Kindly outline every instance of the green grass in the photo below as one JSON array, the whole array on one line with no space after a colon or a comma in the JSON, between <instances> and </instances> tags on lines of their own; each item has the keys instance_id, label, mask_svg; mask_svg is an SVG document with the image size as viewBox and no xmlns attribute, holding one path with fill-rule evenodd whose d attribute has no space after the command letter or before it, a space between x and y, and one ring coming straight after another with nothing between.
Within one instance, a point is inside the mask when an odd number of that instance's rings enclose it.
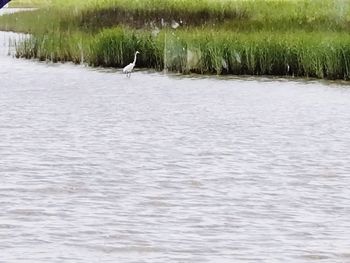
<instances>
[{"instance_id":1,"label":"green grass","mask_svg":"<svg viewBox=\"0 0 350 263\"><path fill-rule=\"evenodd\" d=\"M350 79L349 65L350 45L350 2L341 0L310 1L302 0L289 1L237 0L140 0L136 1L118 0L78 0L64 1L52 0L51 4L33 12L26 12L0 17L0 29L32 33L32 38L17 46L17 56L42 60L83 62L95 66L123 67L131 61L136 50L142 51L137 66L152 68L159 70L165 69L186 73L193 72L207 74L289 75L335 79ZM169 26L173 20L182 23L178 29L174 30ZM162 21L169 25L162 27ZM157 27L158 34L154 34Z\"/></svg>"},{"instance_id":2,"label":"green grass","mask_svg":"<svg viewBox=\"0 0 350 263\"><path fill-rule=\"evenodd\" d=\"M12 8L24 8L48 6L48 5L52 4L52 1L50 0L12 0L9 5Z\"/></svg>"},{"instance_id":3,"label":"green grass","mask_svg":"<svg viewBox=\"0 0 350 263\"><path fill-rule=\"evenodd\" d=\"M25 24L25 31L36 31L44 26L46 22L54 23L63 30L72 27L79 27L80 30L93 31L122 24L138 28L147 28L151 25L161 27L161 19L169 24L173 20L182 22L182 27L219 28L224 28L236 31L258 31L262 30L283 31L303 30L314 31L345 31L350 32L350 2L342 0L315 0L311 1L303 0L277 0L273 1L259 0L198 0L194 1L186 0L140 0L136 1L118 0L72 0L68 1L52 0L48 2L44 0L35 0L36 5L41 3L45 7L31 16L13 15L13 19L5 18L0 19L2 29L6 23L14 26L18 23ZM14 0L13 4L21 3Z\"/></svg>"}]
</instances>

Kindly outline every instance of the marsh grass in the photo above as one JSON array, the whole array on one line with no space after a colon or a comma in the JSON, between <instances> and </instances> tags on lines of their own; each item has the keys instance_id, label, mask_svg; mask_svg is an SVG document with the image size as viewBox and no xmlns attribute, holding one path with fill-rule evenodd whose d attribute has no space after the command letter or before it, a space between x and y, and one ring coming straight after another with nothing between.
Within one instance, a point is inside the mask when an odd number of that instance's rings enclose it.
<instances>
[{"instance_id":1,"label":"marsh grass","mask_svg":"<svg viewBox=\"0 0 350 263\"><path fill-rule=\"evenodd\" d=\"M303 0L266 1L262 0L199 0L195 1L185 0L144 0L140 1L112 0L97 1L93 0L72 0L68 1L56 0L49 1L50 5L45 4L49 0L36 0L36 4L42 2L43 8L32 13L32 15L21 13L0 17L0 30L10 26L22 31L33 32L51 30L46 24L53 25L61 30L68 30L75 28L89 32L95 32L105 28L122 25L131 27L144 28L170 26L172 20L181 23L181 28L193 27L223 29L238 31L288 31L300 30L309 31L345 31L350 32L350 2L337 0L315 0L311 1Z\"/></svg>"},{"instance_id":2,"label":"marsh grass","mask_svg":"<svg viewBox=\"0 0 350 263\"><path fill-rule=\"evenodd\" d=\"M86 63L95 66L123 67L132 60L135 50L141 51L137 66L161 70L165 69L185 73L217 74L299 76L335 79L350 79L350 74L350 11L350 3L344 2L340 5L338 0L316 1L303 1L223 0L219 1L209 0L196 1L180 0L147 0L130 2L125 0L86 1L75 0L59 5L59 1L53 0L52 5L33 12L26 12L0 17L0 29L13 31L30 32L34 36L17 46L17 56L21 57L57 61L72 61L76 63ZM183 22L176 31L170 27L172 21Z\"/></svg>"}]
</instances>

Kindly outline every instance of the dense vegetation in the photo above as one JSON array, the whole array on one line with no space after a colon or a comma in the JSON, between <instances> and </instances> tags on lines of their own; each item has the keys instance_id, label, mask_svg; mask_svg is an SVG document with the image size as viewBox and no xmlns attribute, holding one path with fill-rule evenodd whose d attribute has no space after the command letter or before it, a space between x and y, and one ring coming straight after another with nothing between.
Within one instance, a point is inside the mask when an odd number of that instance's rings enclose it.
<instances>
[{"instance_id":1,"label":"dense vegetation","mask_svg":"<svg viewBox=\"0 0 350 263\"><path fill-rule=\"evenodd\" d=\"M316 0L312 1L302 0L279 1L247 0L140 0L131 1L123 0L72 0L68 1L46 0L48 4L35 11L21 13L0 17L0 29L32 33L32 37L17 46L18 57L37 58L43 60L84 62L96 66L106 66L121 67L130 62L136 49L142 52L137 67L147 67L159 70L166 69L186 73L190 72L224 74L277 75L289 75L336 79L350 79L350 2L343 0Z\"/></svg>"}]
</instances>

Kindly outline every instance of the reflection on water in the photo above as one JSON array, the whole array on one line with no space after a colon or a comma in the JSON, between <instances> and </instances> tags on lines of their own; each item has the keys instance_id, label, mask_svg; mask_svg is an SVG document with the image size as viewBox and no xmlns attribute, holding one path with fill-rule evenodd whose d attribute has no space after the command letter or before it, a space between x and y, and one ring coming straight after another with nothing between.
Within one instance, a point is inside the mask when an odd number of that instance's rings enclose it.
<instances>
[{"instance_id":1,"label":"reflection on water","mask_svg":"<svg viewBox=\"0 0 350 263\"><path fill-rule=\"evenodd\" d=\"M80 66L47 64L13 59L1 52L0 61L0 203L0 260L4 262L201 262L350 262L350 107L350 90L343 86L287 81L268 81L208 78L183 78L137 72L129 79L114 70L93 70ZM8 38L8 34L1 33L0 40Z\"/></svg>"}]
</instances>

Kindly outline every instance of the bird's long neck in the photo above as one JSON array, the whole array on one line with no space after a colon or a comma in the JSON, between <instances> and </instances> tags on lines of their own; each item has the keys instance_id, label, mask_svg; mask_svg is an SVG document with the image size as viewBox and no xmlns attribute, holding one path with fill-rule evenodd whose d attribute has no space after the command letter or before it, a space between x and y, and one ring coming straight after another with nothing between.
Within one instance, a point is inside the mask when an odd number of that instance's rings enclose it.
<instances>
[{"instance_id":1,"label":"bird's long neck","mask_svg":"<svg viewBox=\"0 0 350 263\"><path fill-rule=\"evenodd\" d=\"M137 53L135 53L133 64L135 65L136 63L137 57Z\"/></svg>"}]
</instances>

